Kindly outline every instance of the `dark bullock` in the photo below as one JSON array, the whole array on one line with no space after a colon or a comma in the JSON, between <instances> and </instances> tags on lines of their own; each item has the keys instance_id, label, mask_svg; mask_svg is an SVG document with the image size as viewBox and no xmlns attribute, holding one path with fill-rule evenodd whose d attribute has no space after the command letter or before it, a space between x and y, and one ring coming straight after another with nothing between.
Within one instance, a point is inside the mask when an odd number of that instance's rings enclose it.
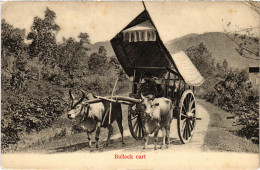
<instances>
[{"instance_id":1,"label":"dark bullock","mask_svg":"<svg viewBox=\"0 0 260 170\"><path fill-rule=\"evenodd\" d=\"M116 120L121 134L122 140L122 144L124 145L123 131L122 120L122 113L121 104L117 103L112 103L111 117L111 121L109 125L109 121L110 103L106 101L96 103L88 104L86 100L84 100L85 98L85 94L82 90L82 96L80 100L76 101L70 90L69 93L71 100L72 100L71 109L67 114L68 118L72 119L76 119L78 122L78 127L82 130L86 132L87 132L89 144L89 148L91 145L91 136L94 131L96 131L96 137L95 135L96 144L96 148L100 147L99 146L99 136L101 127L108 128L108 134L107 141L105 145L106 146L108 146L110 139L111 135L113 134L113 130L112 123ZM87 100L95 99L94 95L91 93L89 93L86 98Z\"/></svg>"},{"instance_id":2,"label":"dark bullock","mask_svg":"<svg viewBox=\"0 0 260 170\"><path fill-rule=\"evenodd\" d=\"M158 137L158 133L160 129L162 130L163 138L163 142L161 148L165 147L165 140L167 144L166 147L168 148L170 141L169 137L170 131L170 127L172 119L173 113L173 107L172 102L171 100L164 97L157 98L153 99L153 96L149 95L149 97L145 97L141 95L142 99L141 106L142 104L142 121L144 129L144 136L145 142L144 149L146 149L148 142L148 135L154 133L154 148L156 151L157 147Z\"/></svg>"}]
</instances>

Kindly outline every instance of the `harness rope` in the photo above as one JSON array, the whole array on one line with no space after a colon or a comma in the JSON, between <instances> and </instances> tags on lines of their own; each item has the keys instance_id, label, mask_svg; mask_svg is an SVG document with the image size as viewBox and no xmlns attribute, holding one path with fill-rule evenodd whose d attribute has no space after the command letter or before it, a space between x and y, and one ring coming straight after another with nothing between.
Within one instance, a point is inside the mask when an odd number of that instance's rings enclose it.
<instances>
[{"instance_id":1,"label":"harness rope","mask_svg":"<svg viewBox=\"0 0 260 170\"><path fill-rule=\"evenodd\" d=\"M86 105L88 106L83 105L80 112L81 114L82 110L84 110L83 115L83 116L80 121L80 123L84 121L87 116L88 118L89 112L89 105ZM87 114L84 113L86 113L85 110L87 106Z\"/></svg>"}]
</instances>

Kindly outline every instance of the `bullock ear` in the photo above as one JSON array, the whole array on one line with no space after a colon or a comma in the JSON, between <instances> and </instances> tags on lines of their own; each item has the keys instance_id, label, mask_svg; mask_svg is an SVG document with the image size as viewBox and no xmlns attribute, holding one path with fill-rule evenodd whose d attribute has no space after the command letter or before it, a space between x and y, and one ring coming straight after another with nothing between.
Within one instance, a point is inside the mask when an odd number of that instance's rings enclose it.
<instances>
[{"instance_id":1,"label":"bullock ear","mask_svg":"<svg viewBox=\"0 0 260 170\"><path fill-rule=\"evenodd\" d=\"M158 106L159 106L159 103L156 103L153 105Z\"/></svg>"}]
</instances>

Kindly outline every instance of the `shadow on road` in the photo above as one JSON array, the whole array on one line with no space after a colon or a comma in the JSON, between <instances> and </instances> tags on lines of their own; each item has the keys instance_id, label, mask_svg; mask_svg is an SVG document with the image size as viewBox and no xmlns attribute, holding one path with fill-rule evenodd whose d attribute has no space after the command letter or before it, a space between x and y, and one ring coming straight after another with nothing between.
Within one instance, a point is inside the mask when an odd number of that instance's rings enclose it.
<instances>
[{"instance_id":1,"label":"shadow on road","mask_svg":"<svg viewBox=\"0 0 260 170\"><path fill-rule=\"evenodd\" d=\"M125 145L122 144L120 136L119 138L112 139L108 147L106 147L103 145L107 142L105 141L100 142L100 147L98 150L95 146L95 142L92 142L92 146L93 147L89 148L88 142L79 143L66 146L58 147L49 150L50 155L52 153L75 152L79 151L96 152L102 152L121 149L127 151L141 151L143 150L144 142L143 140L136 140L130 136L127 136L123 139L125 139ZM153 137L149 137L148 146L147 150L153 150L154 146L154 144L153 146L154 141ZM171 138L171 145L181 145L180 141L179 140L175 138ZM158 137L158 144L161 145L162 141L162 137Z\"/></svg>"}]
</instances>

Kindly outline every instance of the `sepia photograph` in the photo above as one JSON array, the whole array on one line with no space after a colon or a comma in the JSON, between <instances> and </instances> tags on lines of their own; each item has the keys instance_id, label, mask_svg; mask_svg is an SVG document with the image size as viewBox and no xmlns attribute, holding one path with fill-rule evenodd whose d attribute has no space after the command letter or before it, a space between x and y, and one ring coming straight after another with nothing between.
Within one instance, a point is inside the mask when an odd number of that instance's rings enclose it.
<instances>
[{"instance_id":1,"label":"sepia photograph","mask_svg":"<svg viewBox=\"0 0 260 170\"><path fill-rule=\"evenodd\" d=\"M2 1L1 6L1 169L185 169L193 169L254 170L259 168L259 114L260 20L260 2L254 1L195 1L70 1Z\"/></svg>"}]
</instances>

